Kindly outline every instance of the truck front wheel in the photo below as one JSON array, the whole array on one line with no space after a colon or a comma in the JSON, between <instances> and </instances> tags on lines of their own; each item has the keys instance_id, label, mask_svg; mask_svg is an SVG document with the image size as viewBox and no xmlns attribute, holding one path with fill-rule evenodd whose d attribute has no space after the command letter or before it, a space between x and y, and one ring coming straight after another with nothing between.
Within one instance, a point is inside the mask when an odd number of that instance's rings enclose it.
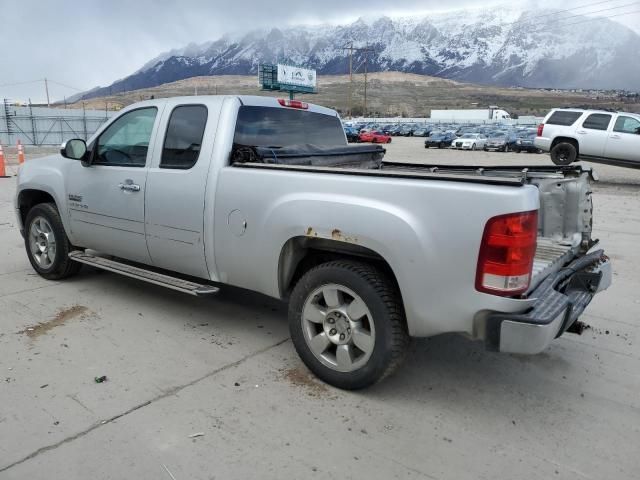
<instances>
[{"instance_id":1,"label":"truck front wheel","mask_svg":"<svg viewBox=\"0 0 640 480\"><path fill-rule=\"evenodd\" d=\"M409 341L402 303L396 286L383 272L368 264L354 261L332 261L318 266L305 273L296 285L292 293L289 306L289 325L292 341L301 359L314 374L325 382L342 389L360 389L375 383L391 373L400 363L407 349Z\"/></svg>"},{"instance_id":2,"label":"truck front wheel","mask_svg":"<svg viewBox=\"0 0 640 480\"><path fill-rule=\"evenodd\" d=\"M81 264L72 260L67 256L73 247L67 237L57 209L52 203L41 203L30 209L26 216L25 223L25 246L30 263L36 272L44 278L51 280L59 280L76 274L81 269Z\"/></svg>"},{"instance_id":3,"label":"truck front wheel","mask_svg":"<svg viewBox=\"0 0 640 480\"><path fill-rule=\"evenodd\" d=\"M577 151L576 146L572 143L564 141L561 141L552 148L550 154L551 159L555 165L568 165L574 162L577 158Z\"/></svg>"}]
</instances>

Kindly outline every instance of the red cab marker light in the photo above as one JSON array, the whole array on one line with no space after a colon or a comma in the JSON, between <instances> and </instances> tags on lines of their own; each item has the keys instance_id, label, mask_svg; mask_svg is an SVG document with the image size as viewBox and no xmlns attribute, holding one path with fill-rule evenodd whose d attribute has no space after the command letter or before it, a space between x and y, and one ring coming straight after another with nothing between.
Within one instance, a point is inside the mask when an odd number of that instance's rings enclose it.
<instances>
[{"instance_id":1,"label":"red cab marker light","mask_svg":"<svg viewBox=\"0 0 640 480\"><path fill-rule=\"evenodd\" d=\"M279 102L281 106L283 106L291 108L304 109L308 109L308 104L304 102L297 100L290 100L279 98L278 101Z\"/></svg>"}]
</instances>

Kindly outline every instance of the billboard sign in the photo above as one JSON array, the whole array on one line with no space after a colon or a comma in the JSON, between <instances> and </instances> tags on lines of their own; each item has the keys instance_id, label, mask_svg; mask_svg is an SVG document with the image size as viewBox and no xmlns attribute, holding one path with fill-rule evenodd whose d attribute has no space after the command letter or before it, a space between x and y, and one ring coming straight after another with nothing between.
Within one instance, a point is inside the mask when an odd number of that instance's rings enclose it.
<instances>
[{"instance_id":1,"label":"billboard sign","mask_svg":"<svg viewBox=\"0 0 640 480\"><path fill-rule=\"evenodd\" d=\"M308 69L281 64L277 64L277 82L283 85L289 85L307 88L315 90L316 84L316 71Z\"/></svg>"}]
</instances>

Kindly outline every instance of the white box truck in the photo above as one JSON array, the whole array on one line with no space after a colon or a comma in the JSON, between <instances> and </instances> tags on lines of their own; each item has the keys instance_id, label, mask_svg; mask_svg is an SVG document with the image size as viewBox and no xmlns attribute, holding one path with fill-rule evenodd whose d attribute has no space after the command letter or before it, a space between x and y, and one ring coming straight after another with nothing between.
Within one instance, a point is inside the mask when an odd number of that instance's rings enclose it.
<instances>
[{"instance_id":1,"label":"white box truck","mask_svg":"<svg viewBox=\"0 0 640 480\"><path fill-rule=\"evenodd\" d=\"M497 106L491 106L486 109L473 109L451 110L431 110L431 120L445 121L463 121L478 122L509 120L511 119L510 114L505 110Z\"/></svg>"}]
</instances>

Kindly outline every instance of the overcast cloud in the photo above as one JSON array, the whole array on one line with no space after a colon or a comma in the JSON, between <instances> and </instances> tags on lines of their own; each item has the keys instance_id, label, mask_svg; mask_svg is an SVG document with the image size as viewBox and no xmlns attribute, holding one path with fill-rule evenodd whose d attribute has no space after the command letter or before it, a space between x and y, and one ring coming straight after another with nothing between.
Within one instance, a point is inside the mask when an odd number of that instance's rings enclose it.
<instances>
[{"instance_id":1,"label":"overcast cloud","mask_svg":"<svg viewBox=\"0 0 640 480\"><path fill-rule=\"evenodd\" d=\"M0 98L31 99L36 102L45 100L44 84L5 85L20 82L27 82L46 77L52 81L49 86L52 101L78 92L70 87L85 90L98 85L104 86L131 73L160 53L193 42L200 43L218 38L226 32L247 31L255 28L296 24L339 23L352 21L363 15L383 15L397 16L442 11L444 4L448 9L478 8L479 2L460 0L439 1L423 0L322 0L314 2L299 0L266 1L262 0L126 0L70 0L66 1L0 0ZM554 1L546 4L556 8L571 8L597 3L593 0L563 2L561 7ZM640 32L640 14L615 19ZM575 12L580 13L631 3L623 0L611 1ZM540 5L539 1L515 0L511 3L535 8ZM487 7L492 2L482 2L482 6Z\"/></svg>"}]
</instances>

